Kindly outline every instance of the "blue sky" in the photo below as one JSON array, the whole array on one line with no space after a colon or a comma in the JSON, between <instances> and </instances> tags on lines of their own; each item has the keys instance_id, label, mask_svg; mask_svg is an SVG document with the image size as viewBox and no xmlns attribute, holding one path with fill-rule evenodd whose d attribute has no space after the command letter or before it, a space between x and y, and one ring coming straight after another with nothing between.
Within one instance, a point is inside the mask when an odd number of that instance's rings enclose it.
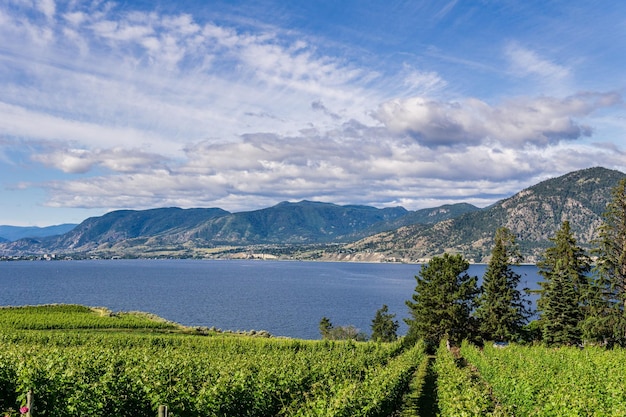
<instances>
[{"instance_id":1,"label":"blue sky","mask_svg":"<svg viewBox=\"0 0 626 417\"><path fill-rule=\"evenodd\" d=\"M308 200L416 209L463 201L483 207L542 180L594 165L626 171L626 3L611 1L355 1L109 1L4 0L0 10L0 224L42 226L83 220L116 209L143 209L159 207L218 207L231 211L253 210L286 201Z\"/></svg>"}]
</instances>

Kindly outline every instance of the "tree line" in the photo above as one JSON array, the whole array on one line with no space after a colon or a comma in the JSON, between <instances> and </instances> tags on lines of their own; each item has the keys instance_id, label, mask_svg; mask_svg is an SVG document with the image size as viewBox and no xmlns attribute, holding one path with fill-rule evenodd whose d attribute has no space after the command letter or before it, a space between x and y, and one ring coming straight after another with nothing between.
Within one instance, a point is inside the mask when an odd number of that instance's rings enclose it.
<instances>
[{"instance_id":1,"label":"tree line","mask_svg":"<svg viewBox=\"0 0 626 417\"><path fill-rule=\"evenodd\" d=\"M521 262L520 250L513 233L504 226L496 230L491 256L480 287L477 277L468 275L469 261L458 254L446 254L434 257L423 266L416 277L416 287L411 299L406 302L411 317L405 320L409 327L405 340L408 344L422 339L432 348L436 348L443 338L457 345L464 339L479 343L487 341L502 342L539 341L552 346L590 343L608 346L626 346L626 179L622 179L612 190L593 248L589 253L578 245L568 221L563 222L537 264L542 281L537 292L537 318L529 322L535 312L530 309L529 289L518 289L521 277L513 268ZM391 341L397 338L398 323L385 304L377 313L372 323L372 340ZM368 337L351 326L334 327L328 318L324 317L320 323L320 331L324 339L349 339L364 340Z\"/></svg>"},{"instance_id":2,"label":"tree line","mask_svg":"<svg viewBox=\"0 0 626 417\"><path fill-rule=\"evenodd\" d=\"M528 290L519 291L520 276L513 268L521 259L514 235L504 226L496 231L492 253L481 286L477 285L478 277L468 275L469 262L460 255L447 254L433 258L420 270L412 300L406 301L412 317L406 320L409 327L408 340L424 339L433 348L444 338L457 345L464 339L480 342L541 341L548 345L575 345L590 343L608 346L626 346L626 178L612 189L611 200L608 204L591 253L578 246L568 221L563 222L537 264L543 280L537 292L539 297L537 302L538 318L528 323L533 314L528 299Z\"/></svg>"},{"instance_id":3,"label":"tree line","mask_svg":"<svg viewBox=\"0 0 626 417\"><path fill-rule=\"evenodd\" d=\"M399 327L399 322L393 318L397 315L389 313L387 305L383 305L376 313L371 325L372 333L371 340L382 342L391 342L397 340L397 331ZM320 320L319 328L322 338L326 340L351 340L364 341L368 339L368 336L352 325L342 326L334 326L328 317L324 317Z\"/></svg>"}]
</instances>

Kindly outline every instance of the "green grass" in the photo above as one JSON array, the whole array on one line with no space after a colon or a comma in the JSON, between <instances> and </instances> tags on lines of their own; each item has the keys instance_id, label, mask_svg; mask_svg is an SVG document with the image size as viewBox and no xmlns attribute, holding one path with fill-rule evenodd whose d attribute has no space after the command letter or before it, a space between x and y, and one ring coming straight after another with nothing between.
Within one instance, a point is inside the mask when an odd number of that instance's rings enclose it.
<instances>
[{"instance_id":1,"label":"green grass","mask_svg":"<svg viewBox=\"0 0 626 417\"><path fill-rule=\"evenodd\" d=\"M24 330L83 329L150 329L173 330L180 329L181 326L149 314L136 312L126 312L114 313L104 308L92 308L78 305L60 304L48 305L13 307L0 307L0 329Z\"/></svg>"}]
</instances>

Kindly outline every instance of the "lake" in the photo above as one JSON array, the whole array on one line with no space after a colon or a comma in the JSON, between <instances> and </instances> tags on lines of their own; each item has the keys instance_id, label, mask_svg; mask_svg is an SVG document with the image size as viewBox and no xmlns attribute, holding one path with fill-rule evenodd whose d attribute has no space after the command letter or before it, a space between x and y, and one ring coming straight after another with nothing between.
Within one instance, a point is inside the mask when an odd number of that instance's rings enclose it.
<instances>
[{"instance_id":1,"label":"lake","mask_svg":"<svg viewBox=\"0 0 626 417\"><path fill-rule=\"evenodd\" d=\"M376 310L386 303L400 324L399 335L405 334L407 329L403 319L409 317L408 309L405 303L413 294L420 265L381 263L349 263L241 260L90 260L86 261L32 261L0 262L0 305L30 305L56 303L68 303L106 307L114 311L145 311L188 326L212 326L225 330L266 330L273 335L307 339L320 339L318 325L324 315L335 325L353 325L369 335ZM535 265L524 265L515 268L522 276L521 287L538 288L539 277ZM470 265L469 274L482 278L486 265Z\"/></svg>"}]
</instances>

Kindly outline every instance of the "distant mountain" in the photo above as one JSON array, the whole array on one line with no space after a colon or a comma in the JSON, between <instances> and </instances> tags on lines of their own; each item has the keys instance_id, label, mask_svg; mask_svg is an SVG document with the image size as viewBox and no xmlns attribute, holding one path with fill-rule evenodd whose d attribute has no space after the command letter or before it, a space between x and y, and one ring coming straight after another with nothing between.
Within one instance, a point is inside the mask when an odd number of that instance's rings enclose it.
<instances>
[{"instance_id":1,"label":"distant mountain","mask_svg":"<svg viewBox=\"0 0 626 417\"><path fill-rule=\"evenodd\" d=\"M217 208L196 208L192 209L170 208L160 208L147 210L121 210L110 212L102 216L89 218L80 224L70 232L52 239L43 240L39 243L45 251L76 252L86 252L100 248L109 248L117 243L130 240L163 237L189 229L212 218L229 215L227 211Z\"/></svg>"},{"instance_id":2,"label":"distant mountain","mask_svg":"<svg viewBox=\"0 0 626 417\"><path fill-rule=\"evenodd\" d=\"M626 174L621 172L598 167L578 171L545 181L524 190L485 209L466 213L457 217L430 225L409 225L390 231L370 236L341 248L341 253L377 253L379 260L419 261L447 252L460 253L477 262L486 260L490 254L496 229L505 226L514 233L528 262L534 262L539 254L550 244L549 238L553 236L564 220L568 220L579 245L588 245L593 240L602 221L601 217L611 197L611 190Z\"/></svg>"},{"instance_id":3,"label":"distant mountain","mask_svg":"<svg viewBox=\"0 0 626 417\"><path fill-rule=\"evenodd\" d=\"M456 204L448 204L433 208L427 208L409 212L405 215L393 221L389 221L379 226L391 230L404 226L416 224L421 224L425 225L430 224L434 224L446 220L458 217L467 213L478 211L482 209L467 203L458 203Z\"/></svg>"},{"instance_id":4,"label":"distant mountain","mask_svg":"<svg viewBox=\"0 0 626 417\"><path fill-rule=\"evenodd\" d=\"M338 242L355 240L366 235L362 232L374 224L394 220L406 215L408 211L401 207L379 209L370 206L350 205L341 206L329 203L305 201L296 203L284 202L272 207L254 211L237 213L211 220L184 234L184 238L204 241L214 244L246 245L269 244L302 244Z\"/></svg>"},{"instance_id":5,"label":"distant mountain","mask_svg":"<svg viewBox=\"0 0 626 417\"><path fill-rule=\"evenodd\" d=\"M603 168L589 168L539 183L484 209L463 203L413 211L398 207L380 209L361 205L340 205L314 201L284 202L271 207L247 212L231 213L218 208L129 210L114 211L99 217L89 218L66 233L57 236L23 238L10 242L0 242L0 256L39 255L49 253L80 256L177 257L254 257L258 254L287 259L308 259L418 262L446 252L460 253L476 262L486 261L490 254L496 229L502 226L508 227L515 235L528 262L534 262L565 219L569 220L579 245L588 245L595 236L612 189L626 174Z\"/></svg>"},{"instance_id":6,"label":"distant mountain","mask_svg":"<svg viewBox=\"0 0 626 417\"><path fill-rule=\"evenodd\" d=\"M63 234L73 229L77 224L60 224L62 225L57 225L45 227L35 227L31 226L27 227L0 225L0 242L5 241L13 241L25 238L39 238Z\"/></svg>"},{"instance_id":7,"label":"distant mountain","mask_svg":"<svg viewBox=\"0 0 626 417\"><path fill-rule=\"evenodd\" d=\"M9 255L39 254L48 252L69 253L91 253L104 252L121 256L149 256L158 251L168 251L175 256L186 256L200 248L213 248L218 246L277 245L320 244L352 241L367 235L364 231L373 225L395 220L410 213L401 207L379 209L374 207L353 205L341 206L329 203L302 201L297 203L284 202L272 207L248 212L230 213L221 209L195 209L165 208L139 211L127 210L114 211L100 217L89 218L68 233L52 238L22 240L10 243L0 244L0 254Z\"/></svg>"}]
</instances>

